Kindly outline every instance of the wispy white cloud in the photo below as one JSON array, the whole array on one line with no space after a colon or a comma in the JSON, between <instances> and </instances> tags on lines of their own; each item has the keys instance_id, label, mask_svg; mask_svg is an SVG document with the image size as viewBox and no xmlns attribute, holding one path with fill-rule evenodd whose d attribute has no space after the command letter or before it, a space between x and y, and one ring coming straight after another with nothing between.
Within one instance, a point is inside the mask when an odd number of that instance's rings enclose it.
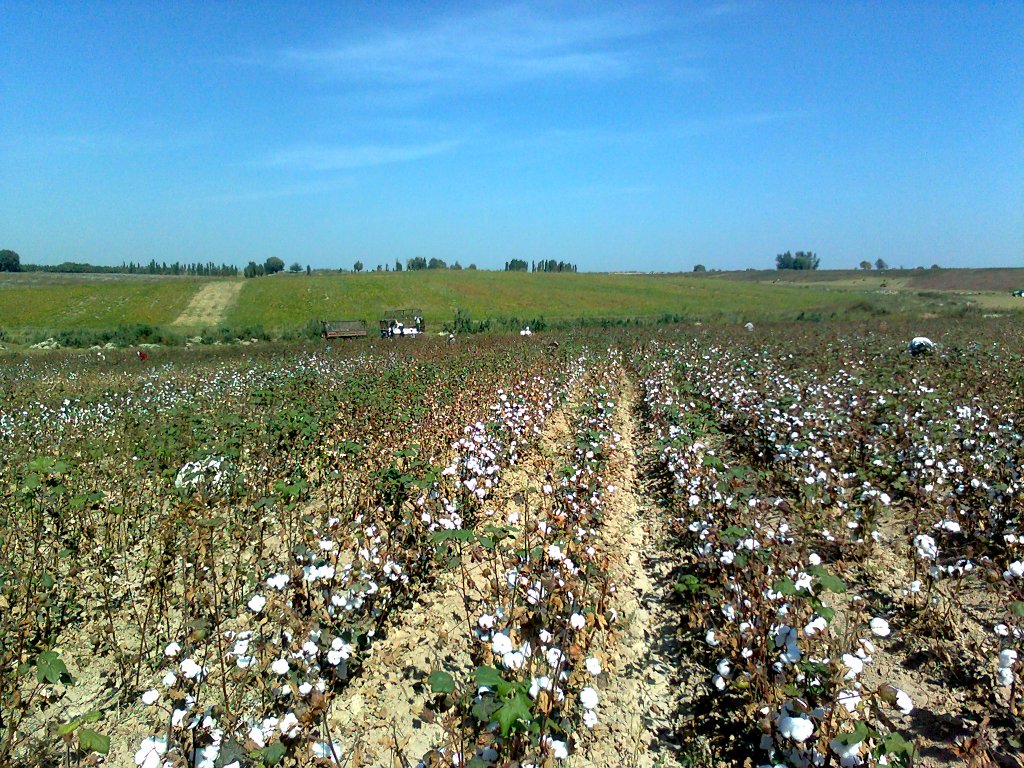
<instances>
[{"instance_id":1,"label":"wispy white cloud","mask_svg":"<svg viewBox=\"0 0 1024 768\"><path fill-rule=\"evenodd\" d=\"M528 6L518 6L465 15L444 17L413 29L385 31L367 39L314 48L291 48L278 52L276 64L304 68L331 79L380 87L430 89L444 91L454 88L483 87L559 76L598 79L628 75L643 63L643 40L666 25L657 16L634 9L630 12L608 11L568 17L547 16Z\"/></svg>"},{"instance_id":2,"label":"wispy white cloud","mask_svg":"<svg viewBox=\"0 0 1024 768\"><path fill-rule=\"evenodd\" d=\"M364 167L406 162L450 152L460 144L456 139L423 144L336 146L306 146L283 150L269 157L261 164L268 167L302 171L325 171L346 170Z\"/></svg>"},{"instance_id":3,"label":"wispy white cloud","mask_svg":"<svg viewBox=\"0 0 1024 768\"><path fill-rule=\"evenodd\" d=\"M276 187L256 187L210 195L202 199L203 204L227 204L299 197L312 197L330 194L352 188L354 181L350 178L343 178L326 181Z\"/></svg>"}]
</instances>

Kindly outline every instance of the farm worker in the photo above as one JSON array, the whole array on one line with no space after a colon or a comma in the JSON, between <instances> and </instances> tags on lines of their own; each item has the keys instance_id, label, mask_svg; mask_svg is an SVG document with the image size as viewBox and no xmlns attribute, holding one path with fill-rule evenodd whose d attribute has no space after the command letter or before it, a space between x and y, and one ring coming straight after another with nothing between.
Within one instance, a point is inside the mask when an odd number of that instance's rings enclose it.
<instances>
[{"instance_id":1,"label":"farm worker","mask_svg":"<svg viewBox=\"0 0 1024 768\"><path fill-rule=\"evenodd\" d=\"M450 344L454 343L455 339L455 335L453 333L449 332L447 338L447 342Z\"/></svg>"},{"instance_id":2,"label":"farm worker","mask_svg":"<svg viewBox=\"0 0 1024 768\"><path fill-rule=\"evenodd\" d=\"M140 361L144 361L148 359L148 355L145 351L137 350L136 353L137 356Z\"/></svg>"},{"instance_id":3,"label":"farm worker","mask_svg":"<svg viewBox=\"0 0 1024 768\"><path fill-rule=\"evenodd\" d=\"M931 352L934 349L935 345L929 338L921 336L913 337L908 346L908 350L911 356L917 356Z\"/></svg>"}]
</instances>

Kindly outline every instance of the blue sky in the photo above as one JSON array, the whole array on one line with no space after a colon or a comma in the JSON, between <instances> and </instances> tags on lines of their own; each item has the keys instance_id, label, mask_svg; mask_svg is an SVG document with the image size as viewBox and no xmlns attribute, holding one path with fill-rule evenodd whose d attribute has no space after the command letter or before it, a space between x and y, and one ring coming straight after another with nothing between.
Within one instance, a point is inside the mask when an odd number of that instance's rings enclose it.
<instances>
[{"instance_id":1,"label":"blue sky","mask_svg":"<svg viewBox=\"0 0 1024 768\"><path fill-rule=\"evenodd\" d=\"M582 270L688 271L698 262L714 268L770 267L781 250L814 250L828 269L881 258L894 266L1024 266L1024 2L738 2L469 4L447 3L43 3L0 0L0 247L16 249L26 262L223 261L240 264L274 255L320 268L385 263L418 255L499 268L509 258L570 260Z\"/></svg>"}]
</instances>

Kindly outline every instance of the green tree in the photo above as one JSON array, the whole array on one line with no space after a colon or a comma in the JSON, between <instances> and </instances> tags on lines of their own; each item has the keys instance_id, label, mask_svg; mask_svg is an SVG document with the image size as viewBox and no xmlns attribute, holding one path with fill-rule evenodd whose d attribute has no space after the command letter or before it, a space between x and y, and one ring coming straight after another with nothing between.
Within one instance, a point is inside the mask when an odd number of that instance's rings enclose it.
<instances>
[{"instance_id":1,"label":"green tree","mask_svg":"<svg viewBox=\"0 0 1024 768\"><path fill-rule=\"evenodd\" d=\"M20 258L19 254L12 250L8 249L0 250L0 272L8 271L9 272L17 272L21 271Z\"/></svg>"},{"instance_id":2,"label":"green tree","mask_svg":"<svg viewBox=\"0 0 1024 768\"><path fill-rule=\"evenodd\" d=\"M859 267L863 270L869 270L873 267L870 261L864 260L859 263Z\"/></svg>"},{"instance_id":3,"label":"green tree","mask_svg":"<svg viewBox=\"0 0 1024 768\"><path fill-rule=\"evenodd\" d=\"M876 259L875 265L876 269L880 270L884 270L888 268L887 264L882 258Z\"/></svg>"},{"instance_id":4,"label":"green tree","mask_svg":"<svg viewBox=\"0 0 1024 768\"><path fill-rule=\"evenodd\" d=\"M266 274L274 274L283 271L285 267L284 261L277 257L269 257L264 264L264 270Z\"/></svg>"},{"instance_id":5,"label":"green tree","mask_svg":"<svg viewBox=\"0 0 1024 768\"><path fill-rule=\"evenodd\" d=\"M419 256L417 257L413 257L407 260L406 268L409 270L422 270L427 268L427 261L425 257Z\"/></svg>"},{"instance_id":6,"label":"green tree","mask_svg":"<svg viewBox=\"0 0 1024 768\"><path fill-rule=\"evenodd\" d=\"M819 268L819 257L812 252L798 251L794 254L788 251L782 254L778 254L776 258L776 269L781 270L787 269L794 270L815 270Z\"/></svg>"},{"instance_id":7,"label":"green tree","mask_svg":"<svg viewBox=\"0 0 1024 768\"><path fill-rule=\"evenodd\" d=\"M403 271L403 266L400 260L396 260L394 268L394 271L399 272Z\"/></svg>"},{"instance_id":8,"label":"green tree","mask_svg":"<svg viewBox=\"0 0 1024 768\"><path fill-rule=\"evenodd\" d=\"M705 265L701 264L696 264L693 268L693 272L698 272L702 273L707 271Z\"/></svg>"},{"instance_id":9,"label":"green tree","mask_svg":"<svg viewBox=\"0 0 1024 768\"><path fill-rule=\"evenodd\" d=\"M303 269L301 263L295 262L289 266L289 271L293 273L300 273Z\"/></svg>"},{"instance_id":10,"label":"green tree","mask_svg":"<svg viewBox=\"0 0 1024 768\"><path fill-rule=\"evenodd\" d=\"M358 273L362 271L365 265L358 259L353 266L354 271Z\"/></svg>"},{"instance_id":11,"label":"green tree","mask_svg":"<svg viewBox=\"0 0 1024 768\"><path fill-rule=\"evenodd\" d=\"M427 268L430 269L446 269L447 267L446 262L438 258L434 257L429 260Z\"/></svg>"}]
</instances>

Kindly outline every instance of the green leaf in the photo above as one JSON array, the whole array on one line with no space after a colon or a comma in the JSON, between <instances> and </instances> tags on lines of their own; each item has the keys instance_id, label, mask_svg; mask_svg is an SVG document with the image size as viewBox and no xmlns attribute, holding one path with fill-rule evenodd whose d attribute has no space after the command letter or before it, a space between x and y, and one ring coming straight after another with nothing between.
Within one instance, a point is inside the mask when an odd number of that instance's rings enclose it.
<instances>
[{"instance_id":1,"label":"green leaf","mask_svg":"<svg viewBox=\"0 0 1024 768\"><path fill-rule=\"evenodd\" d=\"M474 537L474 531L462 529L456 529L452 530L445 530L432 533L432 538L435 542L439 542L448 540L469 541Z\"/></svg>"},{"instance_id":2,"label":"green leaf","mask_svg":"<svg viewBox=\"0 0 1024 768\"><path fill-rule=\"evenodd\" d=\"M498 688L505 681L500 674L495 668L486 666L478 666L475 671L475 675L478 686L486 687L493 690Z\"/></svg>"},{"instance_id":3,"label":"green leaf","mask_svg":"<svg viewBox=\"0 0 1024 768\"><path fill-rule=\"evenodd\" d=\"M785 579L777 582L773 585L773 591L786 595L795 595L797 592L796 586L794 581L789 579Z\"/></svg>"},{"instance_id":4,"label":"green leaf","mask_svg":"<svg viewBox=\"0 0 1024 768\"><path fill-rule=\"evenodd\" d=\"M868 737L869 733L867 725L862 721L857 721L853 733L841 733L836 736L836 741L847 746L862 742Z\"/></svg>"},{"instance_id":5,"label":"green leaf","mask_svg":"<svg viewBox=\"0 0 1024 768\"><path fill-rule=\"evenodd\" d=\"M1024 601L1013 601L1010 606L1010 610L1013 615L1024 618Z\"/></svg>"},{"instance_id":6,"label":"green leaf","mask_svg":"<svg viewBox=\"0 0 1024 768\"><path fill-rule=\"evenodd\" d=\"M92 730L83 728L79 732L79 745L81 750L87 752L94 752L105 755L109 752L110 744L110 737Z\"/></svg>"},{"instance_id":7,"label":"green leaf","mask_svg":"<svg viewBox=\"0 0 1024 768\"><path fill-rule=\"evenodd\" d=\"M88 712L84 715L82 717L83 722L89 723L93 723L99 721L103 716L102 711L94 709Z\"/></svg>"},{"instance_id":8,"label":"green leaf","mask_svg":"<svg viewBox=\"0 0 1024 768\"><path fill-rule=\"evenodd\" d=\"M827 573L819 577L818 582L820 588L837 593L842 593L846 591L847 587L845 583L838 577Z\"/></svg>"},{"instance_id":9,"label":"green leaf","mask_svg":"<svg viewBox=\"0 0 1024 768\"><path fill-rule=\"evenodd\" d=\"M454 692L455 688L455 682L452 676L447 671L439 670L430 674L428 679L433 693L441 693L450 694Z\"/></svg>"},{"instance_id":10,"label":"green leaf","mask_svg":"<svg viewBox=\"0 0 1024 768\"><path fill-rule=\"evenodd\" d=\"M58 735L66 735L74 731L83 721L79 718L75 718L68 722L61 724L58 728Z\"/></svg>"},{"instance_id":11,"label":"green leaf","mask_svg":"<svg viewBox=\"0 0 1024 768\"><path fill-rule=\"evenodd\" d=\"M261 753L263 761L266 765L276 765L283 759L286 753L286 746L281 742L276 742L262 749Z\"/></svg>"},{"instance_id":12,"label":"green leaf","mask_svg":"<svg viewBox=\"0 0 1024 768\"><path fill-rule=\"evenodd\" d=\"M827 622L832 622L836 612L832 607L821 605L815 606L815 612Z\"/></svg>"},{"instance_id":13,"label":"green leaf","mask_svg":"<svg viewBox=\"0 0 1024 768\"><path fill-rule=\"evenodd\" d=\"M528 727L531 720L530 701L524 694L520 693L507 701L503 705L495 714L496 719L499 724L502 736L506 737L512 728L521 721Z\"/></svg>"},{"instance_id":14,"label":"green leaf","mask_svg":"<svg viewBox=\"0 0 1024 768\"><path fill-rule=\"evenodd\" d=\"M62 681L66 682L70 680L70 676L64 663L56 652L51 651L47 651L39 654L36 665L37 670L37 680L40 682L49 682L55 684Z\"/></svg>"},{"instance_id":15,"label":"green leaf","mask_svg":"<svg viewBox=\"0 0 1024 768\"><path fill-rule=\"evenodd\" d=\"M896 732L893 732L886 735L883 739L883 748L887 754L912 754L914 750L912 743L908 742L902 735Z\"/></svg>"}]
</instances>

